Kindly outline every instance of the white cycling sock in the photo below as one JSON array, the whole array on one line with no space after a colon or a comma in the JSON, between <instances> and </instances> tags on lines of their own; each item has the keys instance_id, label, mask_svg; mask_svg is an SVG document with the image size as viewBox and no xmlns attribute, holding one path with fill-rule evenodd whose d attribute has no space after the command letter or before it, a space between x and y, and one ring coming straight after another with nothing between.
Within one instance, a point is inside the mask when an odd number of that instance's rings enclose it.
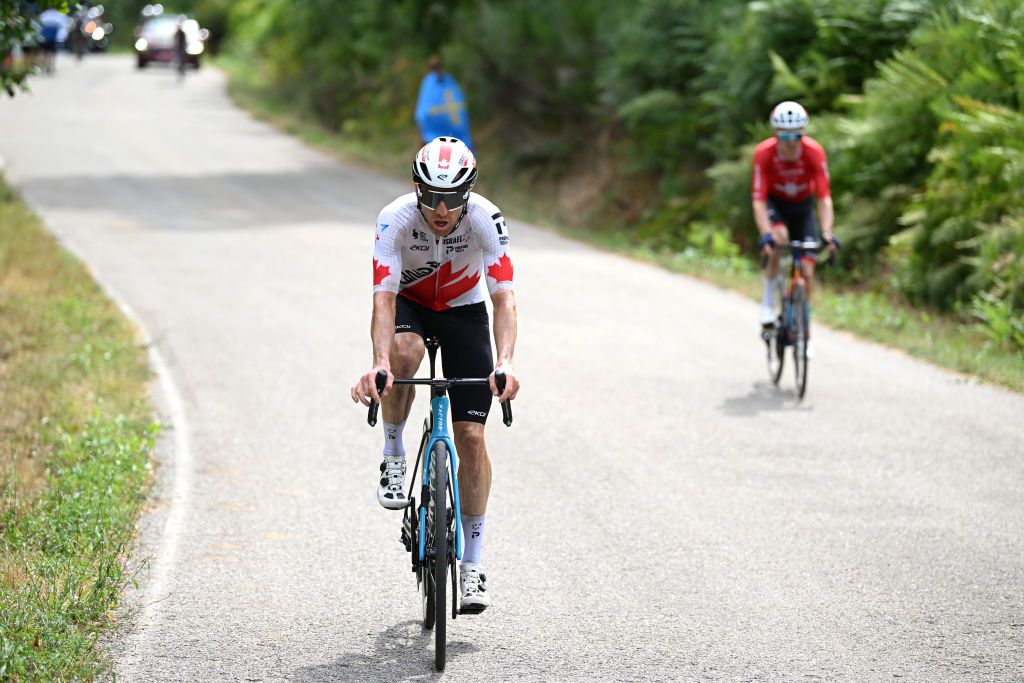
<instances>
[{"instance_id":1,"label":"white cycling sock","mask_svg":"<svg viewBox=\"0 0 1024 683\"><path fill-rule=\"evenodd\" d=\"M763 309L772 310L774 306L774 299L776 283L776 279L763 276L763 281L764 291L762 305Z\"/></svg>"},{"instance_id":2,"label":"white cycling sock","mask_svg":"<svg viewBox=\"0 0 1024 683\"><path fill-rule=\"evenodd\" d=\"M463 554L461 562L463 564L479 565L485 520L485 515L476 516L462 514L461 519L464 541Z\"/></svg>"},{"instance_id":3,"label":"white cycling sock","mask_svg":"<svg viewBox=\"0 0 1024 683\"><path fill-rule=\"evenodd\" d=\"M405 457L406 454L404 449L403 436L405 421L398 423L390 423L386 421L382 421L385 437L383 455L387 457Z\"/></svg>"}]
</instances>

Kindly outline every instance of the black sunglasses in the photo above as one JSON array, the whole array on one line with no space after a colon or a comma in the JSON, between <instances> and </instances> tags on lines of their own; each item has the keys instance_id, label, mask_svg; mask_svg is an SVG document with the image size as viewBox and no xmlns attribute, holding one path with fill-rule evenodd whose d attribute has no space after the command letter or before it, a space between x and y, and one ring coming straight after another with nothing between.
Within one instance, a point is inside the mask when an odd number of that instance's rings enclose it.
<instances>
[{"instance_id":1,"label":"black sunglasses","mask_svg":"<svg viewBox=\"0 0 1024 683\"><path fill-rule=\"evenodd\" d=\"M468 199L469 190L439 191L433 189L422 185L416 185L419 204L431 209L436 209L442 201L450 212L465 205Z\"/></svg>"}]
</instances>

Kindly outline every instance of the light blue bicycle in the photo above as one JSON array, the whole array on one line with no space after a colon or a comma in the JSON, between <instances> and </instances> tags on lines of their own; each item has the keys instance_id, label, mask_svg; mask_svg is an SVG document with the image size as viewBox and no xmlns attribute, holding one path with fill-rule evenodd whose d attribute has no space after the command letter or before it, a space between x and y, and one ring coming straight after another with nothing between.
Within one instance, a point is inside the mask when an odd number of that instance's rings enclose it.
<instances>
[{"instance_id":1,"label":"light blue bicycle","mask_svg":"<svg viewBox=\"0 0 1024 683\"><path fill-rule=\"evenodd\" d=\"M431 410L424 422L423 432L407 498L409 503L404 512L401 539L411 558L412 571L416 574L418 588L421 594L424 627L435 631L435 666L438 671L444 671L446 651L446 622L445 615L446 593L449 577L451 582L451 615L454 620L459 613L456 569L461 558L463 544L458 477L458 457L448 430L449 401L446 390L456 386L487 385L487 378L459 379L435 378L435 363L439 342L435 336L425 340L430 362L430 378L414 379L395 379L394 384L427 385L431 386ZM512 422L510 401L501 402L504 424L509 427ZM420 502L418 506L412 491L422 462ZM372 426L376 425L378 404L371 400L367 422ZM387 372L379 371L376 378L378 392L382 391L387 382ZM499 392L504 392L506 377L498 370L494 378Z\"/></svg>"}]
</instances>

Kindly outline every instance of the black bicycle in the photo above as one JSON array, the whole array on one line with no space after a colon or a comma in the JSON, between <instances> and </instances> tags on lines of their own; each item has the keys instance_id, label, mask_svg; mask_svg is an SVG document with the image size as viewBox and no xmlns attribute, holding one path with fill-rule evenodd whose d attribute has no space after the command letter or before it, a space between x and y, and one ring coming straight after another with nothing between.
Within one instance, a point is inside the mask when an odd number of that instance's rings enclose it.
<instances>
[{"instance_id":1,"label":"black bicycle","mask_svg":"<svg viewBox=\"0 0 1024 683\"><path fill-rule=\"evenodd\" d=\"M785 289L781 271L776 277L774 309L778 312L773 324L763 326L762 337L766 345L768 371L773 384L779 383L783 370L786 346L792 347L796 385L799 398L803 398L807 387L808 365L807 347L810 337L810 306L807 284L799 265L804 255L821 252L825 245L817 241L793 241L789 244L774 247L785 249L789 256L789 278Z\"/></svg>"},{"instance_id":2,"label":"black bicycle","mask_svg":"<svg viewBox=\"0 0 1024 683\"><path fill-rule=\"evenodd\" d=\"M417 379L395 379L394 385L427 385L431 387L431 410L424 422L422 436L407 497L409 503L403 514L401 540L411 559L411 569L415 573L422 604L423 626L435 632L435 666L438 671L444 671L446 655L446 591L449 579L451 583L451 616L454 620L458 614L457 570L463 547L460 500L457 475L458 461L456 450L448 431L449 400L446 391L455 386L488 385L488 378L448 379L435 377L435 363L439 342L435 336L426 340L430 364L430 377ZM510 401L501 402L504 424L511 427L512 417ZM377 419L378 403L372 399L368 415L368 425L375 426ZM495 371L495 380L499 393L505 390L506 378L503 372ZM387 381L387 372L379 371L375 379L378 392L383 390ZM417 472L421 472L419 506L413 494Z\"/></svg>"}]
</instances>

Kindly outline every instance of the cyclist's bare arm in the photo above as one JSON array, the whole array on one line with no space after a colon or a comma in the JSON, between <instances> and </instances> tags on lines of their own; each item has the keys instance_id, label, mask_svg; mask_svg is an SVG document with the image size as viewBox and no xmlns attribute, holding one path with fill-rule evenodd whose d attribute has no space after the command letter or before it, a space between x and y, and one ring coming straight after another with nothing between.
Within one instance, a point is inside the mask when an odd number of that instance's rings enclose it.
<instances>
[{"instance_id":1,"label":"cyclist's bare arm","mask_svg":"<svg viewBox=\"0 0 1024 683\"><path fill-rule=\"evenodd\" d=\"M756 226L760 234L768 234L771 228L767 204L766 200L753 199L752 204L753 214Z\"/></svg>"},{"instance_id":2,"label":"cyclist's bare arm","mask_svg":"<svg viewBox=\"0 0 1024 683\"><path fill-rule=\"evenodd\" d=\"M490 379L491 391L502 401L509 399L514 399L519 389L519 381L516 375L512 364L517 333L517 312L514 291L510 290L500 290L491 295L494 312L493 330L497 355L496 369L502 369L506 375L506 382L505 391L499 395L492 374Z\"/></svg>"},{"instance_id":3,"label":"cyclist's bare arm","mask_svg":"<svg viewBox=\"0 0 1024 683\"><path fill-rule=\"evenodd\" d=\"M760 235L772 234L771 224L766 200L760 199L753 199L752 206L755 223ZM765 257L772 257L772 252L771 245L766 245L762 248L762 252Z\"/></svg>"},{"instance_id":4,"label":"cyclist's bare arm","mask_svg":"<svg viewBox=\"0 0 1024 683\"><path fill-rule=\"evenodd\" d=\"M822 234L822 238L826 241L831 242L832 233L834 222L834 215L833 202L831 196L818 197L817 204L818 216L821 224Z\"/></svg>"},{"instance_id":5,"label":"cyclist's bare arm","mask_svg":"<svg viewBox=\"0 0 1024 683\"><path fill-rule=\"evenodd\" d=\"M362 376L353 387L351 393L353 401L368 405L371 398L379 402L381 397L378 393L375 384L375 378L377 371L382 369L388 372L388 381L383 393L387 394L393 382L393 376L390 370L390 351L395 335L394 331L396 308L396 293L379 290L373 294L373 310L371 324L371 338L373 350L372 368Z\"/></svg>"}]
</instances>

